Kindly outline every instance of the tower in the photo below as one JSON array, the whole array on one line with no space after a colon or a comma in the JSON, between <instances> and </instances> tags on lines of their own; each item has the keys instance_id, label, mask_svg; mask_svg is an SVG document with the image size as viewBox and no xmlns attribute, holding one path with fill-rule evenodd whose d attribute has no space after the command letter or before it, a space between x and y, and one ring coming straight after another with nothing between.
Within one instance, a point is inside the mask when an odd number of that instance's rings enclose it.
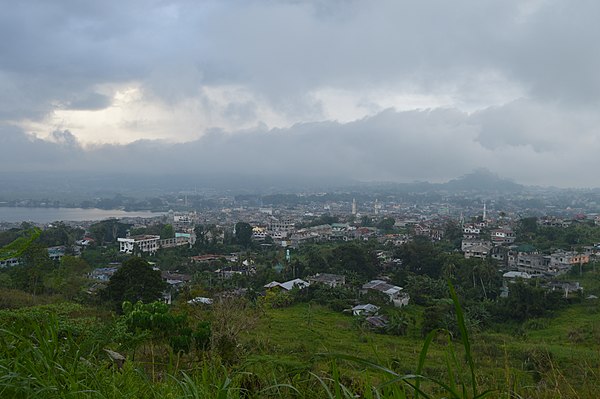
<instances>
[{"instance_id":1,"label":"tower","mask_svg":"<svg viewBox=\"0 0 600 399\"><path fill-rule=\"evenodd\" d=\"M356 217L357 211L357 207L356 200L357 199L353 198L352 205L352 215L355 215Z\"/></svg>"},{"instance_id":2,"label":"tower","mask_svg":"<svg viewBox=\"0 0 600 399\"><path fill-rule=\"evenodd\" d=\"M486 203L484 200L483 207L483 219L482 219L485 223L486 219Z\"/></svg>"}]
</instances>

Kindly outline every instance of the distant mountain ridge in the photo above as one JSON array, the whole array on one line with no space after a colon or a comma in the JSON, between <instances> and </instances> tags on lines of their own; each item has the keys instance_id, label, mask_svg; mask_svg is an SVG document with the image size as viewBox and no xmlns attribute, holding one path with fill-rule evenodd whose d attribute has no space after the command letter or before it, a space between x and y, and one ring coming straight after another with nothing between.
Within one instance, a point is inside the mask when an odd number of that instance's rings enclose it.
<instances>
[{"instance_id":1,"label":"distant mountain ridge","mask_svg":"<svg viewBox=\"0 0 600 399\"><path fill-rule=\"evenodd\" d=\"M524 190L525 186L519 184L507 179L502 178L496 174L486 169L478 169L457 179L453 179L440 185L445 189L449 191L474 191L497 192L518 192Z\"/></svg>"}]
</instances>

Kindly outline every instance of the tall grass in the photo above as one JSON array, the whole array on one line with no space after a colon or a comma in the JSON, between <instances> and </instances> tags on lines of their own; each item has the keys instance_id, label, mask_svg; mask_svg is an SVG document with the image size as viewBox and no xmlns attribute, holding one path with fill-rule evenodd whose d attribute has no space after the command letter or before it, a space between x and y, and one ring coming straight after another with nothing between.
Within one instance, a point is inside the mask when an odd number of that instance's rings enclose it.
<instances>
[{"instance_id":1,"label":"tall grass","mask_svg":"<svg viewBox=\"0 0 600 399\"><path fill-rule=\"evenodd\" d=\"M441 395L445 397L456 399L482 399L491 395L495 391L491 390L479 391L477 383L475 363L471 351L471 346L465 320L464 314L453 285L449 282L449 289L455 310L465 362L461 362L458 354L453 343L453 338L450 332L446 330L434 330L427 335L422 346L414 374L399 374L387 366L358 357L342 354L323 354L323 356L331 358L332 366L331 379L325 379L314 374L313 375L324 388L328 398L337 399L356 397L356 393L352 393L341 381L337 361L346 361L378 372L384 380L378 384L367 387L361 391L369 393L366 397L404 398L411 397L417 398L422 397L427 399ZM445 359L446 373L446 378L442 379L425 375L425 368L428 352L432 343L440 334L445 336L447 350ZM468 377L464 376L465 363L469 373ZM424 382L427 388L422 387Z\"/></svg>"},{"instance_id":2,"label":"tall grass","mask_svg":"<svg viewBox=\"0 0 600 399\"><path fill-rule=\"evenodd\" d=\"M561 372L554 360L543 352L533 350L527 357L538 374L547 369L545 385L531 383L531 379L518 379L513 373L508 360L512 355L506 347L500 351L500 360L504 360L497 380L483 380L474 355L472 340L466 327L465 317L454 288L449 286L458 325L459 337L444 330L437 330L427 334L419 349L415 363L410 365L393 363L378 355L372 360L346 354L322 353L305 364L271 356L257 356L251 361L227 365L213 354L189 356L179 364L179 358L172 357L154 365L157 371L153 379L142 352L136 362L128 358L123 368L116 368L103 350L110 339L92 322L68 319L75 312L85 315L85 311L74 306L32 308L28 311L0 311L0 398L224 398L323 398L338 399L355 398L376 399L380 398L419 399L435 398L476 399L489 397L512 398L579 397L577 390ZM586 371L593 376L600 374L592 365ZM501 386L500 390L490 391L489 386Z\"/></svg>"}]
</instances>

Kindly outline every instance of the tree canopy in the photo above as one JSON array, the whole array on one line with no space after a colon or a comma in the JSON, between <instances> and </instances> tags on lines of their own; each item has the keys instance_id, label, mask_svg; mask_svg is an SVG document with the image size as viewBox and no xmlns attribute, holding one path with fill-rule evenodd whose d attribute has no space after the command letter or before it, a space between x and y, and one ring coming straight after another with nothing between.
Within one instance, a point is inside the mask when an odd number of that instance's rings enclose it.
<instances>
[{"instance_id":1,"label":"tree canopy","mask_svg":"<svg viewBox=\"0 0 600 399\"><path fill-rule=\"evenodd\" d=\"M137 257L133 257L124 262L121 266L110 279L108 284L104 291L105 298L118 304L119 308L123 301L129 301L133 303L140 301L147 303L160 299L165 288L166 284L162 279L159 271L153 270L149 264L143 259Z\"/></svg>"}]
</instances>

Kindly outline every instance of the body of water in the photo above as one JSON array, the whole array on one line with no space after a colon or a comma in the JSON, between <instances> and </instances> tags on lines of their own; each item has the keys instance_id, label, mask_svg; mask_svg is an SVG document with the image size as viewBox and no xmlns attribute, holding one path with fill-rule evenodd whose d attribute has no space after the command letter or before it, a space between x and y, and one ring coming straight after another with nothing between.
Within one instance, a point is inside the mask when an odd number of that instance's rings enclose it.
<instances>
[{"instance_id":1,"label":"body of water","mask_svg":"<svg viewBox=\"0 0 600 399\"><path fill-rule=\"evenodd\" d=\"M0 207L0 222L16 223L26 221L36 223L48 223L58 221L91 221L102 220L110 218L141 217L149 218L164 215L160 212L140 211L106 210L91 208L87 209L81 208L46 208L24 207Z\"/></svg>"}]
</instances>

